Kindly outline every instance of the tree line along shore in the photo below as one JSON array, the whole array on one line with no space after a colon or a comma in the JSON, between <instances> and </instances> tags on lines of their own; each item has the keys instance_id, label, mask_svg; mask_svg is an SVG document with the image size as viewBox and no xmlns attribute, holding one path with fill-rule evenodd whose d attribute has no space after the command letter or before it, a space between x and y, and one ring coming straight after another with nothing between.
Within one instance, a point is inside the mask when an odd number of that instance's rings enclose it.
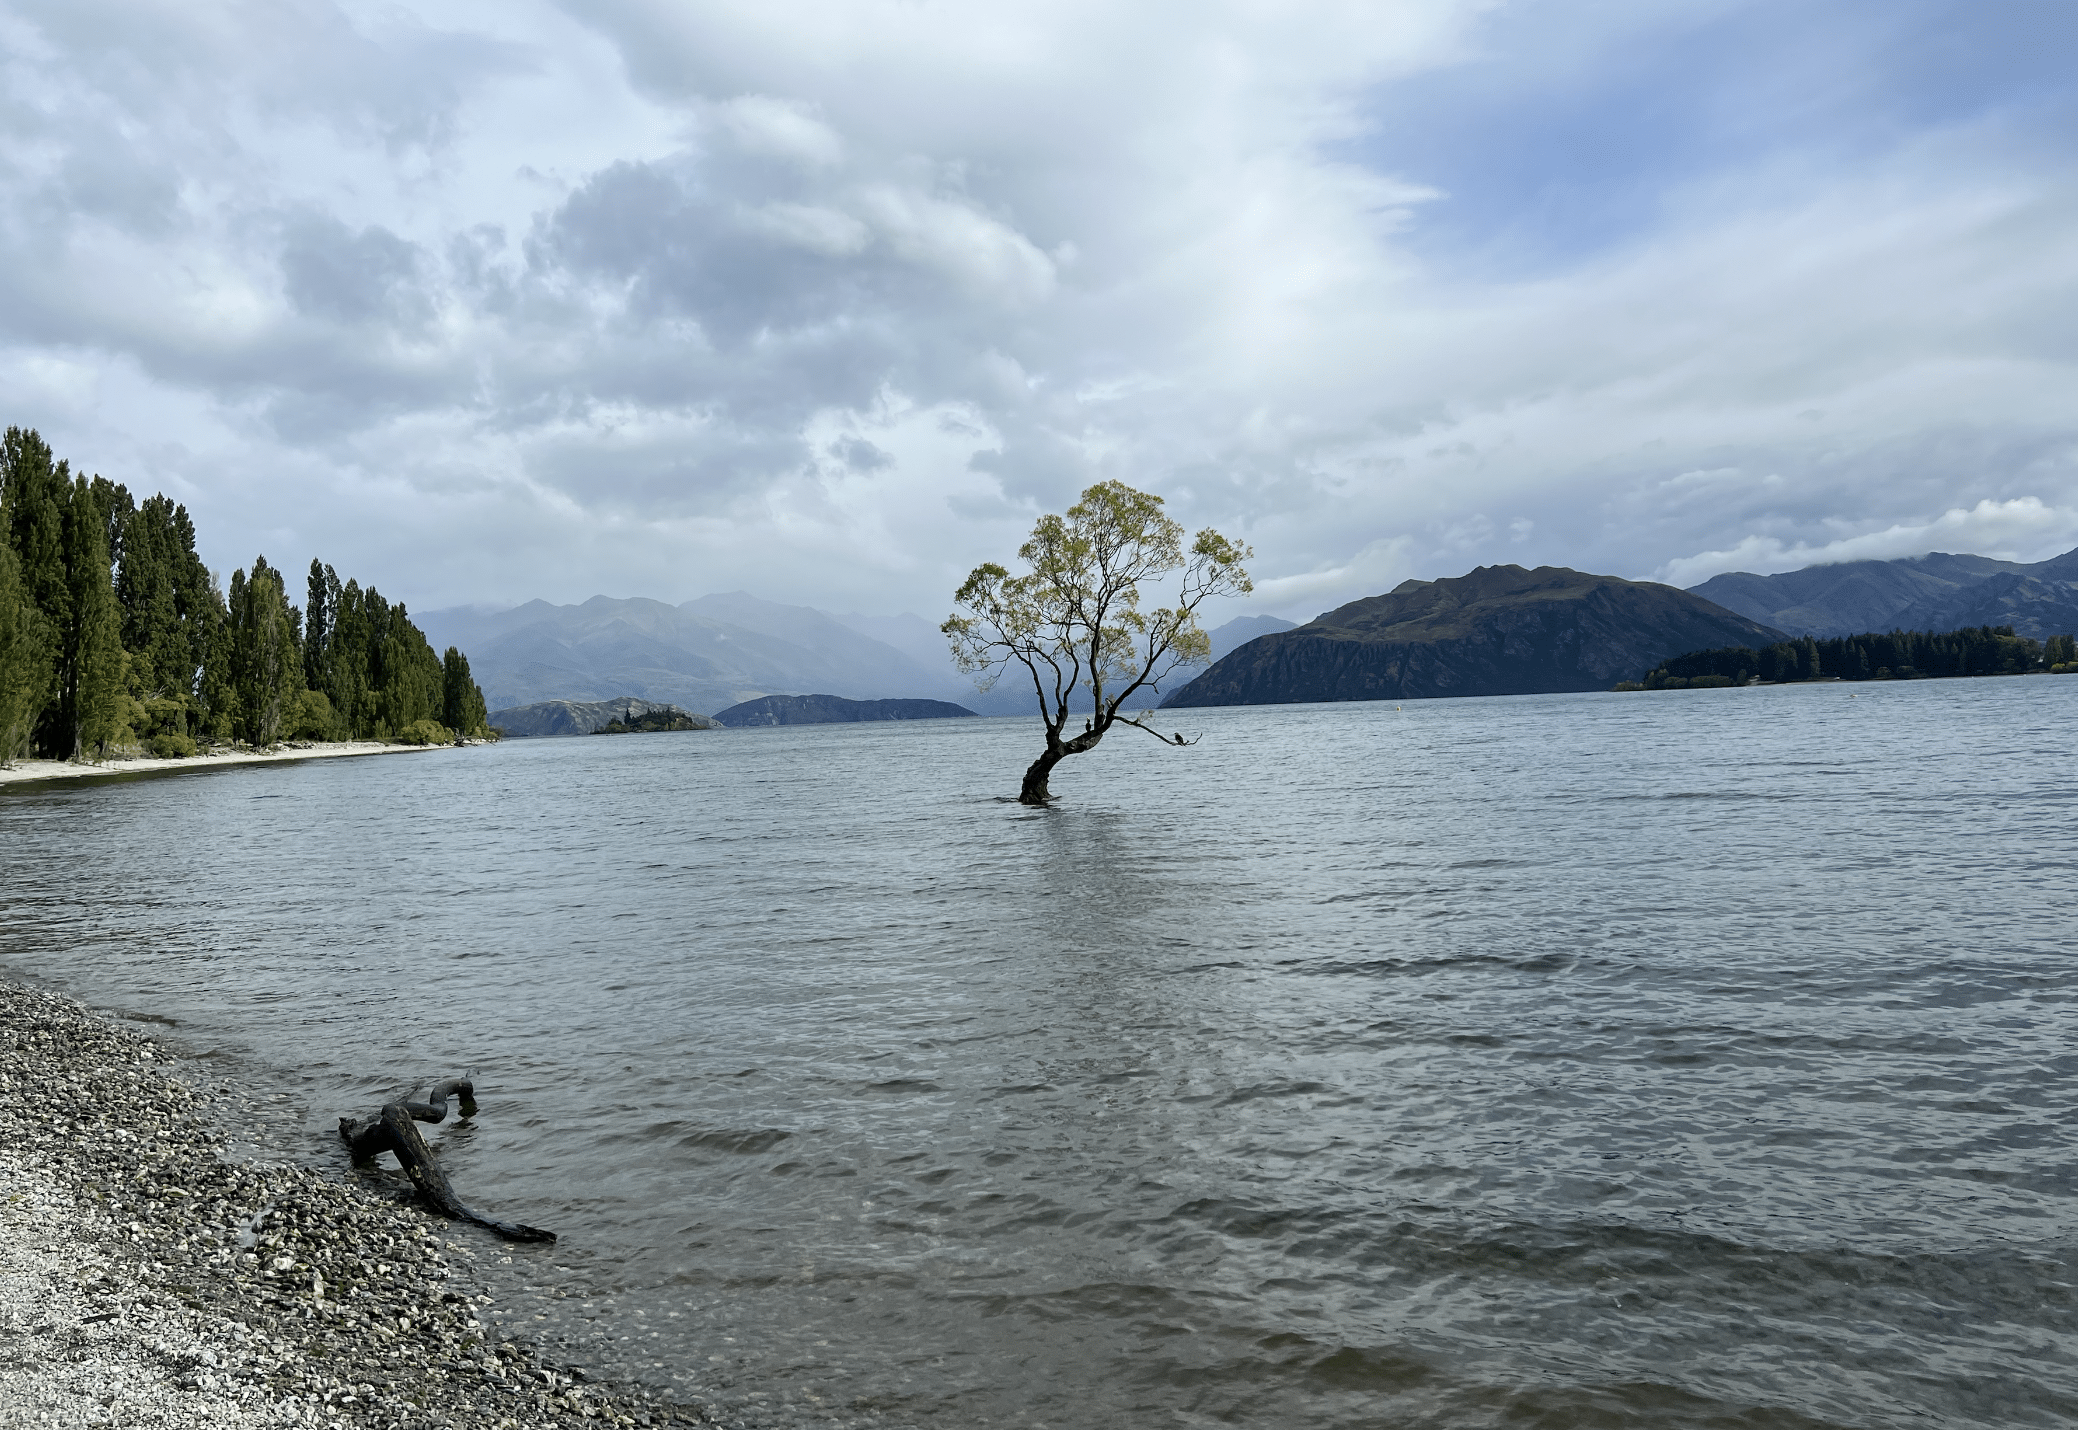
<instances>
[{"instance_id":1,"label":"tree line along shore","mask_svg":"<svg viewBox=\"0 0 2078 1430\"><path fill-rule=\"evenodd\" d=\"M234 742L262 749L284 741L392 740L423 745L489 735L484 697L458 647L438 656L404 608L313 559L303 609L289 602L285 576L260 556L223 586L197 555L195 528L186 510L161 493L138 502L124 485L74 472L34 430L10 427L0 441L0 765L24 755L97 761L128 750L164 758L194 755L199 746Z\"/></svg>"},{"instance_id":2,"label":"tree line along shore","mask_svg":"<svg viewBox=\"0 0 2078 1430\"><path fill-rule=\"evenodd\" d=\"M1638 681L1617 684L1616 691L1706 688L1832 680L1865 681L2078 672L2078 639L2067 633L2040 641L2016 635L2012 626L1985 626L1945 632L1895 631L1822 639L1806 637L1755 648L1736 646L1693 651L1665 660Z\"/></svg>"}]
</instances>

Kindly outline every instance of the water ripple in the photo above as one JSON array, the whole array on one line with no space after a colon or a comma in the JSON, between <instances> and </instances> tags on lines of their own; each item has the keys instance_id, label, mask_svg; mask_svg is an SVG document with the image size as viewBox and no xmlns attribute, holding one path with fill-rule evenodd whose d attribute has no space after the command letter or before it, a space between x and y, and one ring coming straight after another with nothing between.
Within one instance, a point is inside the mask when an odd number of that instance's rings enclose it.
<instances>
[{"instance_id":1,"label":"water ripple","mask_svg":"<svg viewBox=\"0 0 2078 1430\"><path fill-rule=\"evenodd\" d=\"M472 1201L563 1233L556 1249L521 1253L462 1235L523 1329L568 1340L580 1358L717 1402L744 1424L1590 1427L2038 1426L2078 1422L2078 988L2068 916L2078 844L2061 775L2078 681L2048 679L1885 686L1850 704L1819 687L1731 690L1688 699L1549 697L1177 713L1205 741L1190 753L1107 746L1056 774L1065 807L1038 815L1003 798L1033 746L1029 725L1002 720L708 732L237 770L0 796L0 961L115 1007L166 1020L209 1069L267 1081L251 1136L276 1152L345 1168L331 1124L411 1082L472 1069L484 1113L432 1138Z\"/></svg>"}]
</instances>

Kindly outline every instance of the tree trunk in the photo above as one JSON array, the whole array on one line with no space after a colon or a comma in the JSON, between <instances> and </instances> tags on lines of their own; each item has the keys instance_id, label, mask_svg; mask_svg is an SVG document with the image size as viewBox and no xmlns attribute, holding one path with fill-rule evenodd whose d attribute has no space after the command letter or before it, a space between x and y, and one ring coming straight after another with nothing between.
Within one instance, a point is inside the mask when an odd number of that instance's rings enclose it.
<instances>
[{"instance_id":1,"label":"tree trunk","mask_svg":"<svg viewBox=\"0 0 2078 1430\"><path fill-rule=\"evenodd\" d=\"M447 1098L452 1092L460 1096L460 1115L466 1119L476 1112L472 1085L467 1079L452 1079L435 1086L424 1103L401 1100L386 1103L374 1117L364 1120L340 1118L339 1131L356 1163L371 1162L384 1151L393 1153L416 1187L418 1199L430 1209L452 1218L481 1226L508 1240L554 1242L557 1235L543 1229L487 1218L461 1203L416 1127L415 1120L436 1123L445 1119Z\"/></svg>"},{"instance_id":2,"label":"tree trunk","mask_svg":"<svg viewBox=\"0 0 2078 1430\"><path fill-rule=\"evenodd\" d=\"M1100 725L1094 725L1072 739L1063 741L1050 729L1047 750L1028 769L1024 777L1018 802L1027 806L1044 807L1053 799L1047 784L1052 769L1069 755L1083 753L1095 747L1101 740L1110 723L1108 719Z\"/></svg>"},{"instance_id":3,"label":"tree trunk","mask_svg":"<svg viewBox=\"0 0 2078 1430\"><path fill-rule=\"evenodd\" d=\"M1029 767L1024 777L1018 803L1029 806L1045 807L1052 799L1048 785L1048 778L1052 770L1069 751L1056 742L1049 742L1049 749Z\"/></svg>"}]
</instances>

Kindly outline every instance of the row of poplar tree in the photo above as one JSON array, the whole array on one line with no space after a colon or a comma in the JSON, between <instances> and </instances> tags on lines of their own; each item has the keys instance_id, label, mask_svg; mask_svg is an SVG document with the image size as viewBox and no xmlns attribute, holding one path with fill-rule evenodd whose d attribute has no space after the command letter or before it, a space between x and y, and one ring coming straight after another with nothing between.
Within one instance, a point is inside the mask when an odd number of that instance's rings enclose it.
<instances>
[{"instance_id":1,"label":"row of poplar tree","mask_svg":"<svg viewBox=\"0 0 2078 1430\"><path fill-rule=\"evenodd\" d=\"M484 698L458 648L438 657L404 608L313 560L303 610L290 603L283 575L260 557L222 588L197 555L194 526L186 510L159 493L138 504L123 485L74 473L33 430L9 428L0 443L0 763L30 752L53 758L100 758L131 744L160 755L193 754L199 741L239 741L263 747L285 740L398 739L430 744L487 733Z\"/></svg>"}]
</instances>

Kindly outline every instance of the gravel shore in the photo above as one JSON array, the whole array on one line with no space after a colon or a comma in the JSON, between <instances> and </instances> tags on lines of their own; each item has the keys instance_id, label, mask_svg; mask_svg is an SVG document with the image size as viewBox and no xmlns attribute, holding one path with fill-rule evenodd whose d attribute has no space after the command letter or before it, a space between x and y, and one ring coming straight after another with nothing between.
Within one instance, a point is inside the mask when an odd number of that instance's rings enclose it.
<instances>
[{"instance_id":1,"label":"gravel shore","mask_svg":"<svg viewBox=\"0 0 2078 1430\"><path fill-rule=\"evenodd\" d=\"M296 742L262 750L218 746L192 756L163 758L139 754L123 755L97 764L53 759L22 759L9 763L0 762L0 786L86 778L218 768L234 765L417 752L448 747L425 747L370 740L323 743Z\"/></svg>"},{"instance_id":2,"label":"gravel shore","mask_svg":"<svg viewBox=\"0 0 2078 1430\"><path fill-rule=\"evenodd\" d=\"M0 1425L13 1426L177 1427L362 1426L391 1430L711 1424L702 1407L667 1403L633 1389L589 1384L485 1326L489 1297L441 1247L442 1222L361 1184L306 1167L226 1163L200 1097L173 1076L163 1047L66 999L0 982Z\"/></svg>"}]
</instances>

